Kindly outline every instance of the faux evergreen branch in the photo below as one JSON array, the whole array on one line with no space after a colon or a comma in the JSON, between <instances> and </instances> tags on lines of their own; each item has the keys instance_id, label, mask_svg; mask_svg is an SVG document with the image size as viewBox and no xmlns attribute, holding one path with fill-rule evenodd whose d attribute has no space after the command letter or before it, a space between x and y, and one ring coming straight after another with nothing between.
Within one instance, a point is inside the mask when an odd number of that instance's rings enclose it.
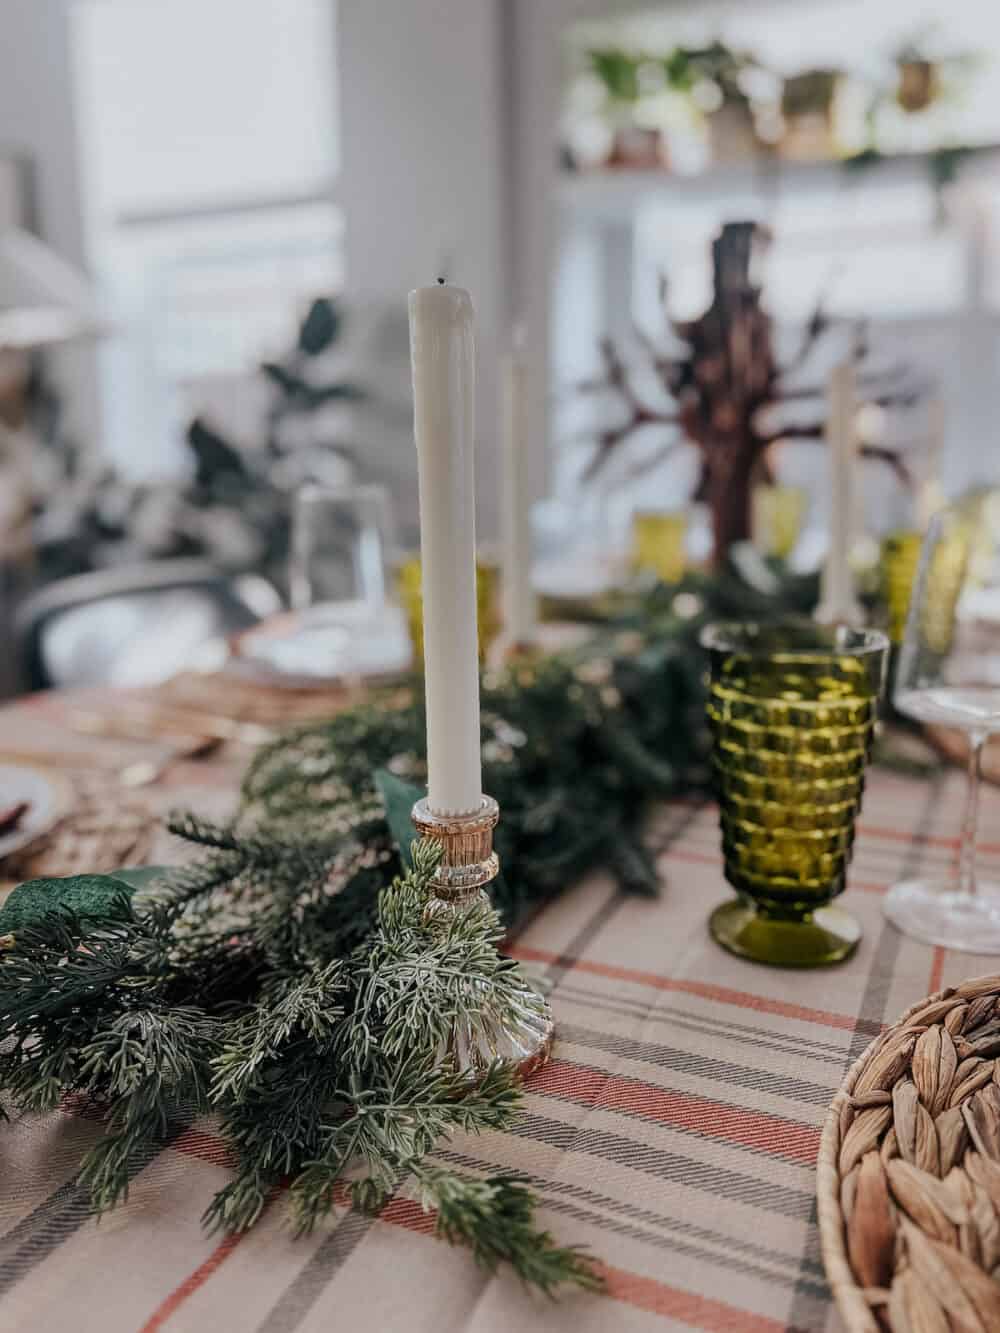
<instances>
[{"instance_id":1,"label":"faux evergreen branch","mask_svg":"<svg viewBox=\"0 0 1000 1333\"><path fill-rule=\"evenodd\" d=\"M398 1188L415 1190L445 1240L466 1245L486 1268L509 1262L525 1282L545 1290L597 1282L585 1255L559 1247L535 1221L531 1189L515 1175L473 1180L432 1160L432 1151L449 1134L512 1128L521 1092L499 1066L471 1090L449 1061L447 1039L456 1017L476 1025L476 993L489 993L491 1015L514 1017L531 992L519 969L496 950L505 929L528 908L595 865L608 866L633 892L655 892L655 869L641 842L641 818L649 797L687 789L701 780L704 749L698 620L677 617L673 593L656 592L629 607L579 655L520 663L483 679L484 786L504 812L496 838L504 873L493 885L494 903L458 915L425 913L438 847L418 841L404 864L406 783L422 784L424 723L419 689L403 688L320 726L295 730L258 753L245 778L238 816L224 825L181 814L169 826L202 857L149 883L148 876L86 876L20 886L0 911L0 1086L7 1104L23 1111L51 1109L68 1096L85 1097L107 1108L107 1133L82 1163L81 1178L100 1209L123 1198L135 1169L175 1127L207 1111L217 1114L236 1172L206 1210L206 1224L236 1231L252 1225L269 1201L284 1193L292 1226L307 1231L336 1205L378 1211ZM719 581L683 589L708 616L724 602L747 606L749 595ZM387 823L383 795L396 807Z\"/></svg>"},{"instance_id":2,"label":"faux evergreen branch","mask_svg":"<svg viewBox=\"0 0 1000 1333\"><path fill-rule=\"evenodd\" d=\"M558 1247L549 1233L537 1231L533 1219L535 1200L524 1178L509 1174L477 1180L432 1168L419 1167L414 1173L423 1205L437 1210L436 1234L451 1243L469 1245L478 1264L491 1273L502 1263L509 1263L527 1285L535 1286L551 1297L561 1286L571 1285L597 1291L604 1284L588 1256L578 1247Z\"/></svg>"}]
</instances>

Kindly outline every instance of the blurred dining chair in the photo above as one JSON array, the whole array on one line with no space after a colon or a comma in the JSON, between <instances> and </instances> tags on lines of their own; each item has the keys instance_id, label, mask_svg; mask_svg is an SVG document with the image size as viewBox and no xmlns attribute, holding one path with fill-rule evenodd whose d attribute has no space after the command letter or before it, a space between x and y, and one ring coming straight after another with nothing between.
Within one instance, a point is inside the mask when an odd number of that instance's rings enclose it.
<instances>
[{"instance_id":1,"label":"blurred dining chair","mask_svg":"<svg viewBox=\"0 0 1000 1333\"><path fill-rule=\"evenodd\" d=\"M283 607L278 591L259 574L230 575L202 560L175 559L91 572L54 582L26 599L19 607L14 622L16 655L22 687L28 690L97 684L154 685L179 671L205 662L213 645L222 649L228 636L256 624Z\"/></svg>"}]
</instances>

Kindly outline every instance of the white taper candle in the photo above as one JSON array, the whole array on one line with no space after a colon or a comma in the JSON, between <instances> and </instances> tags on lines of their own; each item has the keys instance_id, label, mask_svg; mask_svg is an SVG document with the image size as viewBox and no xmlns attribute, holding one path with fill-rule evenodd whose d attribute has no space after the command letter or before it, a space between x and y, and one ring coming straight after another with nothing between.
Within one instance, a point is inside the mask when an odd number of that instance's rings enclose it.
<instances>
[{"instance_id":1,"label":"white taper candle","mask_svg":"<svg viewBox=\"0 0 1000 1333\"><path fill-rule=\"evenodd\" d=\"M530 643L535 638L536 608L531 583L532 549L529 466L526 429L526 368L522 335L516 333L503 366L502 403L503 435L502 476L502 598L505 641L511 646Z\"/></svg>"},{"instance_id":2,"label":"white taper candle","mask_svg":"<svg viewBox=\"0 0 1000 1333\"><path fill-rule=\"evenodd\" d=\"M429 806L437 814L468 813L479 809L482 794L477 631L474 456L475 341L473 308L468 291L440 284L410 292L409 307L415 431L418 461Z\"/></svg>"},{"instance_id":3,"label":"white taper candle","mask_svg":"<svg viewBox=\"0 0 1000 1333\"><path fill-rule=\"evenodd\" d=\"M855 525L857 469L856 392L855 370L851 363L845 362L834 367L828 380L826 438L829 472L829 547L822 573L820 603L815 618L823 623L857 622L861 613L854 592L854 583L850 560Z\"/></svg>"}]
</instances>

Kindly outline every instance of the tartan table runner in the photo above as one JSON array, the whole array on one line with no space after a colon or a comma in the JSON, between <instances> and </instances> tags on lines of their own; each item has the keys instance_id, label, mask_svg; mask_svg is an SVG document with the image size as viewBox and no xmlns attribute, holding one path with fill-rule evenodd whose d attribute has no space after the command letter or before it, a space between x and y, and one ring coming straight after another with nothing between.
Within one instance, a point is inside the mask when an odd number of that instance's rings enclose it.
<instances>
[{"instance_id":1,"label":"tartan table runner","mask_svg":"<svg viewBox=\"0 0 1000 1333\"><path fill-rule=\"evenodd\" d=\"M563 1242L584 1243L600 1260L608 1280L605 1295L570 1295L556 1305L524 1290L509 1272L490 1279L468 1256L431 1239L432 1224L403 1188L375 1220L340 1209L322 1232L293 1241L277 1196L254 1231L236 1238L207 1236L198 1216L229 1174L224 1150L211 1121L176 1126L168 1143L136 1165L128 1203L98 1222L71 1180L81 1154L102 1129L72 1108L0 1128L0 1329L5 1333L230 1333L316 1333L334 1328L412 1333L702 1330L713 1333L840 1329L823 1277L814 1207L814 1165L825 1111L848 1066L884 1024L930 990L996 968L996 960L924 947L899 935L881 916L881 895L902 874L948 869L955 860L964 778L954 771L927 783L875 770L867 791L846 904L863 922L864 938L853 960L816 973L772 970L729 957L707 937L707 912L725 897L715 807L683 800L658 809L650 827L664 882L659 901L626 897L603 874L592 875L534 917L510 943L510 952L549 983L558 1027L554 1059L529 1082L525 1113L513 1133L456 1137L438 1156L474 1174L509 1169L528 1176L543 1202L543 1222ZM985 790L981 826L982 869L1000 874L1000 790ZM232 764L207 760L198 768L197 800L232 781ZM29 728L40 747L59 730L55 704L35 705ZM30 708L0 711L4 738L19 730ZM175 785L161 800L183 803L186 789Z\"/></svg>"}]
</instances>

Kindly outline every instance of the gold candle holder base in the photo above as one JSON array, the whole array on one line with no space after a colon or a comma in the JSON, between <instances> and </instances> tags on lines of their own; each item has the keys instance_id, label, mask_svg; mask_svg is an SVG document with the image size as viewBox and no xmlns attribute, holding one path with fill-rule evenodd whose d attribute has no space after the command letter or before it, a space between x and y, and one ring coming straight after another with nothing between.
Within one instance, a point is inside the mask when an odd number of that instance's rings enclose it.
<instances>
[{"instance_id":1,"label":"gold candle holder base","mask_svg":"<svg viewBox=\"0 0 1000 1333\"><path fill-rule=\"evenodd\" d=\"M544 1065L551 1053L555 1025L547 1001L526 983L513 1006L507 993L501 1007L481 984L470 982L468 1010L455 1024L444 1053L475 1083L496 1062L515 1069L522 1080ZM427 905L425 920L447 923L448 919L490 901L484 887L498 875L499 863L492 845L492 835L500 814L496 800L483 795L479 810L466 814L439 814L431 810L425 797L414 804L411 818L420 837L440 842L444 852L432 883L434 895Z\"/></svg>"}]
</instances>

